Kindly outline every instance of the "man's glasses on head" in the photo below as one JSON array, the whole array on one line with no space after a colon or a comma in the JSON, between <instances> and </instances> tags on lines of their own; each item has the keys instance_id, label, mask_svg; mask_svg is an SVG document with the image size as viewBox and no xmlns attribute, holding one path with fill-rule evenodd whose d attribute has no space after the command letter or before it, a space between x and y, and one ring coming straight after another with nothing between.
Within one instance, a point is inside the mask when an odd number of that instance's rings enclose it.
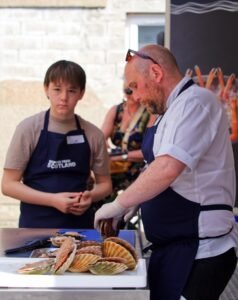
<instances>
[{"instance_id":1,"label":"man's glasses on head","mask_svg":"<svg viewBox=\"0 0 238 300\"><path fill-rule=\"evenodd\" d=\"M147 59L151 60L154 64L161 65L158 62L148 55L143 53L139 51L131 50L133 49L128 49L126 56L126 57L125 61L128 62L134 57L132 56L136 56L135 55L143 59Z\"/></svg>"}]
</instances>

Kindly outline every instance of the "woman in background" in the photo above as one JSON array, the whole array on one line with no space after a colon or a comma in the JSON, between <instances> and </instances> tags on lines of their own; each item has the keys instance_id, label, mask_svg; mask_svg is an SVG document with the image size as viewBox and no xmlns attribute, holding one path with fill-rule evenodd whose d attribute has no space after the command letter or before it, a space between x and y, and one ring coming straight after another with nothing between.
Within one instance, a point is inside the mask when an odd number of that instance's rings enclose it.
<instances>
[{"instance_id":1,"label":"woman in background","mask_svg":"<svg viewBox=\"0 0 238 300\"><path fill-rule=\"evenodd\" d=\"M141 147L144 133L147 127L151 126L155 120L155 116L149 114L147 111L133 96L132 90L128 88L124 88L124 99L120 104L112 106L106 115L102 126L102 130L107 141L108 145L111 163L111 176L113 188L113 191L111 195L104 200L109 203L115 199L119 191L126 189L138 176L144 165Z\"/></svg>"}]
</instances>

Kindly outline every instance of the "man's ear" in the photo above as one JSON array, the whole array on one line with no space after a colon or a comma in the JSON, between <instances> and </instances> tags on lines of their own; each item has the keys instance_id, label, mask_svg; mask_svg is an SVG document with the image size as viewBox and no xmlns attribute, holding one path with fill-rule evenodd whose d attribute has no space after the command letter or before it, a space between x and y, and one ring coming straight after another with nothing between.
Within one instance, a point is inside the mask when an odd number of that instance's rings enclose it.
<instances>
[{"instance_id":1,"label":"man's ear","mask_svg":"<svg viewBox=\"0 0 238 300\"><path fill-rule=\"evenodd\" d=\"M160 83L163 77L163 72L162 68L158 65L156 64L152 64L150 68L150 74L152 79L159 83Z\"/></svg>"}]
</instances>

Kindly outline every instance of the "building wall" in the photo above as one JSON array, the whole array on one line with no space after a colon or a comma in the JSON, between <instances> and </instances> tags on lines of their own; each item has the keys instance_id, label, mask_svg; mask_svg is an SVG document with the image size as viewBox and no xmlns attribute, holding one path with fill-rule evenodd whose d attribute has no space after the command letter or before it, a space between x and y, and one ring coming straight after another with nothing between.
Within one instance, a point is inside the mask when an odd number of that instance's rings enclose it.
<instances>
[{"instance_id":1,"label":"building wall","mask_svg":"<svg viewBox=\"0 0 238 300\"><path fill-rule=\"evenodd\" d=\"M0 123L1 127L0 160L0 178L2 174L2 169L9 142L17 123L24 118L48 107L48 103L43 92L42 83L45 72L49 65L60 59L72 60L82 65L87 74L87 90L84 98L77 108L77 112L100 127L103 118L108 107L120 101L122 96L122 80L126 47L125 30L127 14L154 13L165 13L165 0L85 0L54 0L48 1L40 0L34 1L24 0L6 0L0 2ZM0 227L16 227L19 213L19 201L0 195Z\"/></svg>"}]
</instances>

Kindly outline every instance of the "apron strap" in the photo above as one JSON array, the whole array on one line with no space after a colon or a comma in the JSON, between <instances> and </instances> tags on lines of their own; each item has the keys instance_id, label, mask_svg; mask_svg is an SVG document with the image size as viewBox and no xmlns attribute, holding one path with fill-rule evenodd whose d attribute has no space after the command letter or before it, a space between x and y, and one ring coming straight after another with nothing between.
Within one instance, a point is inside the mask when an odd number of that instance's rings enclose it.
<instances>
[{"instance_id":1,"label":"apron strap","mask_svg":"<svg viewBox=\"0 0 238 300\"><path fill-rule=\"evenodd\" d=\"M233 210L231 206L226 204L212 204L210 205L203 205L200 207L200 211L204 211L219 210L226 210L231 211Z\"/></svg>"},{"instance_id":2,"label":"apron strap","mask_svg":"<svg viewBox=\"0 0 238 300\"><path fill-rule=\"evenodd\" d=\"M194 84L194 82L191 78L190 80L186 82L186 84L182 87L177 96L177 97L183 92L187 89L192 85Z\"/></svg>"},{"instance_id":3,"label":"apron strap","mask_svg":"<svg viewBox=\"0 0 238 300\"><path fill-rule=\"evenodd\" d=\"M210 205L204 205L200 207L200 211L206 211L219 210L223 210L232 211L233 209L230 205L224 204L212 204ZM233 230L233 225L230 230L227 232L223 234L217 236L209 237L203 237L201 238L200 236L199 240L203 240L208 239L214 238L213 239L222 237L228 234Z\"/></svg>"},{"instance_id":4,"label":"apron strap","mask_svg":"<svg viewBox=\"0 0 238 300\"><path fill-rule=\"evenodd\" d=\"M183 87L182 87L178 93L179 94L175 97L177 97L195 83L191 78L189 81L185 83ZM159 127L158 126L164 116L166 112L166 111L162 114L161 115L161 116L159 120L158 119L154 122L156 123L156 122L158 123L153 126Z\"/></svg>"},{"instance_id":5,"label":"apron strap","mask_svg":"<svg viewBox=\"0 0 238 300\"><path fill-rule=\"evenodd\" d=\"M49 120L49 115L50 109L48 109L45 114L44 125L44 130L48 130ZM77 116L78 115L74 115L76 124L78 130L81 130L81 128L79 120Z\"/></svg>"},{"instance_id":6,"label":"apron strap","mask_svg":"<svg viewBox=\"0 0 238 300\"><path fill-rule=\"evenodd\" d=\"M151 250L152 251L157 250L163 247L164 246L171 244L172 242L168 243L166 245L150 244L144 248L142 249L142 253L146 254L147 252ZM223 234L217 236L207 237L199 237L198 240L215 239L228 235L233 229L233 226L232 226L229 231ZM196 238L192 239L191 238L188 240L196 240ZM178 240L181 242L184 240ZM178 241L174 241L175 243Z\"/></svg>"},{"instance_id":7,"label":"apron strap","mask_svg":"<svg viewBox=\"0 0 238 300\"><path fill-rule=\"evenodd\" d=\"M75 119L78 131L79 130L81 130L81 128L79 120L77 116L78 115L75 115Z\"/></svg>"},{"instance_id":8,"label":"apron strap","mask_svg":"<svg viewBox=\"0 0 238 300\"><path fill-rule=\"evenodd\" d=\"M227 232L223 234L217 236L209 237L203 237L201 238L200 236L199 240L212 239L214 239L222 237L228 235L233 229L233 225L230 230Z\"/></svg>"},{"instance_id":9,"label":"apron strap","mask_svg":"<svg viewBox=\"0 0 238 300\"><path fill-rule=\"evenodd\" d=\"M44 130L48 131L46 130L48 130L49 118L49 113L50 109L48 109L45 114L44 123Z\"/></svg>"}]
</instances>

